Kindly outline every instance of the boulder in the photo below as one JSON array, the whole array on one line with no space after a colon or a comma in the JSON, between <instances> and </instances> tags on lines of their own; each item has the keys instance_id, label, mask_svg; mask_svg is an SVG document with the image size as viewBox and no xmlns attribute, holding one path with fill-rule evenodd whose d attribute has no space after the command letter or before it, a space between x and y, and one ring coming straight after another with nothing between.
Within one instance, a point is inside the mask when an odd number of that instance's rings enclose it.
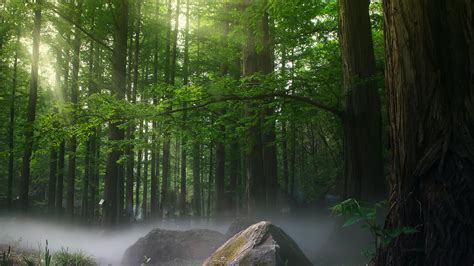
<instances>
[{"instance_id":1,"label":"boulder","mask_svg":"<svg viewBox=\"0 0 474 266\"><path fill-rule=\"evenodd\" d=\"M131 266L140 265L145 262L148 265L201 265L204 260L223 243L226 239L224 235L216 231L201 229L196 229L185 231L179 231L155 229L140 239L126 250L122 260L122 265Z\"/></svg>"},{"instance_id":2,"label":"boulder","mask_svg":"<svg viewBox=\"0 0 474 266\"><path fill-rule=\"evenodd\" d=\"M255 224L235 235L231 238L218 249L202 264L206 266L223 265L278 265L276 266L296 265L301 266L312 265L311 263L298 246L283 230L269 222L264 221Z\"/></svg>"},{"instance_id":3,"label":"boulder","mask_svg":"<svg viewBox=\"0 0 474 266\"><path fill-rule=\"evenodd\" d=\"M247 229L250 226L258 222L254 220L246 217L238 217L231 223L225 235L228 239L232 237L243 230Z\"/></svg>"}]
</instances>

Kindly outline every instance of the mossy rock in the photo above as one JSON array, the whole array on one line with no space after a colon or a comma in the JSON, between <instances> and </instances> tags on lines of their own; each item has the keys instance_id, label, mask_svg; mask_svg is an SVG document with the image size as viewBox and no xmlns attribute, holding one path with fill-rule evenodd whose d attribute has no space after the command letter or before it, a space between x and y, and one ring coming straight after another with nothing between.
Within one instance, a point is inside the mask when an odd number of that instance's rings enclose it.
<instances>
[{"instance_id":1,"label":"mossy rock","mask_svg":"<svg viewBox=\"0 0 474 266\"><path fill-rule=\"evenodd\" d=\"M301 266L312 265L298 246L283 230L269 222L260 222L250 226L246 229L235 235L231 238L218 249L202 264L206 266L227 265L250 265L254 266L267 265L278 265L276 266L296 265Z\"/></svg>"}]
</instances>

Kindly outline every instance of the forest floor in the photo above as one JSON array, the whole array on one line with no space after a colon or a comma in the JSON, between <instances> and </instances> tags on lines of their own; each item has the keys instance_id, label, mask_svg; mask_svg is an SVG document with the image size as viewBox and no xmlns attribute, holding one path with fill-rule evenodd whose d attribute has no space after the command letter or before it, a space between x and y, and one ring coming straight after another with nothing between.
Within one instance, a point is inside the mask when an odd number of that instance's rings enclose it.
<instances>
[{"instance_id":1,"label":"forest floor","mask_svg":"<svg viewBox=\"0 0 474 266\"><path fill-rule=\"evenodd\" d=\"M136 223L124 228L112 232L97 228L87 228L83 226L71 226L59 221L54 222L37 219L24 219L2 216L0 220L0 244L1 250L6 250L9 244L17 250L41 252L44 248L47 239L49 244L49 249L53 252L65 249L74 252L78 251L93 256L100 265L119 265L125 250L139 239L153 229L157 228L174 230L203 229L209 229L225 233L234 217L230 217L217 221L213 219L173 219ZM370 248L370 234L361 230L356 226L349 228L341 228L339 222L326 211L317 213L301 210L290 213L277 215L272 217L255 217L259 220L269 220L279 226L293 238L314 265L365 265L367 260L361 253Z\"/></svg>"}]
</instances>

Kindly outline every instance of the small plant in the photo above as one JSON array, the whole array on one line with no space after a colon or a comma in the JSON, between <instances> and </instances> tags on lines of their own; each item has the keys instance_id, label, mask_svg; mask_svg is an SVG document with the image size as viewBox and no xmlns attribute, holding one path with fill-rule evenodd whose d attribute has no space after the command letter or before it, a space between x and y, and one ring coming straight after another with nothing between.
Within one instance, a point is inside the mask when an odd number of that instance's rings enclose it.
<instances>
[{"instance_id":1,"label":"small plant","mask_svg":"<svg viewBox=\"0 0 474 266\"><path fill-rule=\"evenodd\" d=\"M151 259L150 257L149 259L149 257L145 255L144 258L144 260L142 264L140 265L150 265Z\"/></svg>"},{"instance_id":2,"label":"small plant","mask_svg":"<svg viewBox=\"0 0 474 266\"><path fill-rule=\"evenodd\" d=\"M24 255L22 255L22 260L25 265L30 266L35 266L36 264L34 259L28 256Z\"/></svg>"},{"instance_id":3,"label":"small plant","mask_svg":"<svg viewBox=\"0 0 474 266\"><path fill-rule=\"evenodd\" d=\"M85 254L82 252L70 252L66 249L62 248L61 250L55 253L53 257L54 263L54 265L65 265L86 266L93 266L97 265L96 261L90 256Z\"/></svg>"},{"instance_id":4,"label":"small plant","mask_svg":"<svg viewBox=\"0 0 474 266\"><path fill-rule=\"evenodd\" d=\"M2 257L2 261L1 266L8 266L13 265L13 263L11 259L11 248L9 245L7 252L3 251Z\"/></svg>"},{"instance_id":5,"label":"small plant","mask_svg":"<svg viewBox=\"0 0 474 266\"><path fill-rule=\"evenodd\" d=\"M385 206L386 202L384 201L377 203L372 206L365 207L360 205L358 201L354 199L348 199L331 208L334 215L341 216L347 216L350 218L342 225L345 227L353 225L357 223L362 223L361 228L369 230L374 240L375 248L376 249L381 245L387 245L399 236L403 234L412 234L418 232L414 227L403 227L391 229L387 229L377 223L376 216L378 210ZM369 252L364 252L364 255L368 257L374 255Z\"/></svg>"},{"instance_id":6,"label":"small plant","mask_svg":"<svg viewBox=\"0 0 474 266\"><path fill-rule=\"evenodd\" d=\"M50 251L48 247L48 240L46 240L45 252L44 257L44 266L49 266L51 265L51 261L52 257L50 253Z\"/></svg>"}]
</instances>

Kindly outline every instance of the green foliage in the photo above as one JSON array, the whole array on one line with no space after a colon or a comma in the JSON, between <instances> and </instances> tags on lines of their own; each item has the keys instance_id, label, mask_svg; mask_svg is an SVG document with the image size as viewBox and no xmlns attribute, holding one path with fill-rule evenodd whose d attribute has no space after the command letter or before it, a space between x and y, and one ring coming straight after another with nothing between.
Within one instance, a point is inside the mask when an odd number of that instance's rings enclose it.
<instances>
[{"instance_id":1,"label":"green foliage","mask_svg":"<svg viewBox=\"0 0 474 266\"><path fill-rule=\"evenodd\" d=\"M12 266L13 264L12 260L11 259L11 247L9 246L7 251L5 252L4 250L2 253L2 257L1 266Z\"/></svg>"},{"instance_id":2,"label":"green foliage","mask_svg":"<svg viewBox=\"0 0 474 266\"><path fill-rule=\"evenodd\" d=\"M71 252L66 249L62 248L61 250L53 254L53 261L54 265L67 265L88 266L93 266L97 265L96 261L90 256L82 252Z\"/></svg>"},{"instance_id":3,"label":"green foliage","mask_svg":"<svg viewBox=\"0 0 474 266\"><path fill-rule=\"evenodd\" d=\"M403 227L388 229L377 223L377 211L381 209L386 205L386 201L379 202L371 206L361 206L357 200L353 199L347 199L332 207L331 209L334 215L348 217L347 221L342 225L345 227L360 223L362 228L369 230L374 240L376 250L381 245L388 245L398 237L403 234L413 234L418 231L412 227Z\"/></svg>"}]
</instances>

